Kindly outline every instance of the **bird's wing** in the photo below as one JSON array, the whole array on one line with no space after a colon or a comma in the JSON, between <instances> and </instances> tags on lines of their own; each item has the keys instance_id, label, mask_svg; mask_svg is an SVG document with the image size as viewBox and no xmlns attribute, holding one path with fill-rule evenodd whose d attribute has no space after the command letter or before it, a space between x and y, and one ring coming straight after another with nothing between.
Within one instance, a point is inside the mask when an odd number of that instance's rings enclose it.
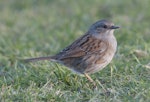
<instances>
[{"instance_id":1,"label":"bird's wing","mask_svg":"<svg viewBox=\"0 0 150 102\"><path fill-rule=\"evenodd\" d=\"M74 42L63 50L54 56L55 58L60 60L68 58L78 57L85 56L86 54L90 55L91 54L97 53L101 54L106 51L107 47L106 43L103 41L99 39L93 37L92 35L87 34L83 36Z\"/></svg>"}]
</instances>

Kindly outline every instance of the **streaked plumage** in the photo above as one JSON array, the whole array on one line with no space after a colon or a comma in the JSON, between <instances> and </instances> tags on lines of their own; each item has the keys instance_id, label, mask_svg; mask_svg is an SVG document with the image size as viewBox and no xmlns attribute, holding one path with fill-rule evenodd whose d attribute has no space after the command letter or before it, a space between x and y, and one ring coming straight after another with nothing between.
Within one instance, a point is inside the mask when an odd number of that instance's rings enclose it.
<instances>
[{"instance_id":1,"label":"streaked plumage","mask_svg":"<svg viewBox=\"0 0 150 102\"><path fill-rule=\"evenodd\" d=\"M113 57L116 51L117 46L117 42L113 34L114 29L120 28L116 26L111 22L106 20L100 20L92 25L86 33L63 50L61 51L57 54L53 56L47 57L43 57L27 59L26 61L30 61L45 60L54 60L66 66L72 70L76 71L77 73L86 74L94 73L102 69L109 64Z\"/></svg>"}]
</instances>

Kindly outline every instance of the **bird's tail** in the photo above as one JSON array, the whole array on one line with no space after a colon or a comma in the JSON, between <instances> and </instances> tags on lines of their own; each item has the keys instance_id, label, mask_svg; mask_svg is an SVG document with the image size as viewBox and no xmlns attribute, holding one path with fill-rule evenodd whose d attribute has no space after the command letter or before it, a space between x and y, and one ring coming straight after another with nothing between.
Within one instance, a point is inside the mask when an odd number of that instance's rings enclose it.
<instances>
[{"instance_id":1,"label":"bird's tail","mask_svg":"<svg viewBox=\"0 0 150 102\"><path fill-rule=\"evenodd\" d=\"M24 59L25 62L34 62L44 60L51 60L52 59L53 60L52 56L47 56L49 57L40 57L34 58Z\"/></svg>"}]
</instances>

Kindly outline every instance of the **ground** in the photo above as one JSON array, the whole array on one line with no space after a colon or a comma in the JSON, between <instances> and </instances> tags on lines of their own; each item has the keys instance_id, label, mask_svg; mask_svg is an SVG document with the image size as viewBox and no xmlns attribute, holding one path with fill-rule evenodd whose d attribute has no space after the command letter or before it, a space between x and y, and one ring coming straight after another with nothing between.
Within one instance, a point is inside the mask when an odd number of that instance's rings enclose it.
<instances>
[{"instance_id":1,"label":"ground","mask_svg":"<svg viewBox=\"0 0 150 102\"><path fill-rule=\"evenodd\" d=\"M0 3L0 98L1 102L67 102L118 102L150 102L150 41L150 18L149 7L150 3L149 0L77 0L8 0L1 0ZM118 49L112 62L104 69L90 76L97 82L97 88L93 88L91 83L83 76L73 73L65 67L57 63L46 61L31 63L24 63L20 60L31 57L46 56L55 54L61 50L80 36L85 33L91 24L100 19L109 19L122 28L114 32L118 42Z\"/></svg>"}]
</instances>

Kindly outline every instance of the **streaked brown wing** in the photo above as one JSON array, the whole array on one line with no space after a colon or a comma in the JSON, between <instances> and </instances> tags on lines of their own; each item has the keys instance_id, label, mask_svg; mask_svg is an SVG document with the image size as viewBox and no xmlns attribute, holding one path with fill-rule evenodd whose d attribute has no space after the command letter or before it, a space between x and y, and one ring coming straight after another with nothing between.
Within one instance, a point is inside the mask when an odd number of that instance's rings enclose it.
<instances>
[{"instance_id":1,"label":"streaked brown wing","mask_svg":"<svg viewBox=\"0 0 150 102\"><path fill-rule=\"evenodd\" d=\"M76 57L75 58L87 55L99 53L100 54L104 52L107 48L106 43L99 39L94 38L92 35L88 34L87 34L83 36L70 45L66 48L56 55L54 57L59 60L70 58Z\"/></svg>"}]
</instances>

